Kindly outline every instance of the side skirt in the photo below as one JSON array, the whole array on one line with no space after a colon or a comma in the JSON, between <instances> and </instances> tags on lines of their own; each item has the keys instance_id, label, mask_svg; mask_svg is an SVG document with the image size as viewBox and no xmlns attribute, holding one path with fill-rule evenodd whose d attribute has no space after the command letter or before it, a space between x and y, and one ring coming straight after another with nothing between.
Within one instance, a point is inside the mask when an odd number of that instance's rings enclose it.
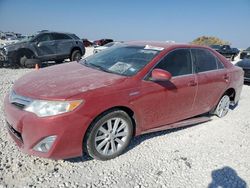
<instances>
[{"instance_id":1,"label":"side skirt","mask_svg":"<svg viewBox=\"0 0 250 188\"><path fill-rule=\"evenodd\" d=\"M155 132L169 129L182 127L194 124L206 122L211 120L211 118L209 117L193 117L195 118L191 118L181 121L175 123L162 126L148 130L142 132L141 134L145 134Z\"/></svg>"}]
</instances>

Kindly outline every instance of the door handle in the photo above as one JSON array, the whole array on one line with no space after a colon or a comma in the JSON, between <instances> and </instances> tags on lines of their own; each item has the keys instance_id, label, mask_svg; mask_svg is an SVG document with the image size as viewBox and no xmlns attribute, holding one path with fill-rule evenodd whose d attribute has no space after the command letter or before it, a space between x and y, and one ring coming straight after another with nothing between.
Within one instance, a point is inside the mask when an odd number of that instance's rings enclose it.
<instances>
[{"instance_id":1,"label":"door handle","mask_svg":"<svg viewBox=\"0 0 250 188\"><path fill-rule=\"evenodd\" d=\"M226 74L223 76L224 80L226 80L226 82L228 82L229 76L230 75Z\"/></svg>"},{"instance_id":2,"label":"door handle","mask_svg":"<svg viewBox=\"0 0 250 188\"><path fill-rule=\"evenodd\" d=\"M197 84L198 83L194 81L190 81L188 84L188 86L196 86Z\"/></svg>"}]
</instances>

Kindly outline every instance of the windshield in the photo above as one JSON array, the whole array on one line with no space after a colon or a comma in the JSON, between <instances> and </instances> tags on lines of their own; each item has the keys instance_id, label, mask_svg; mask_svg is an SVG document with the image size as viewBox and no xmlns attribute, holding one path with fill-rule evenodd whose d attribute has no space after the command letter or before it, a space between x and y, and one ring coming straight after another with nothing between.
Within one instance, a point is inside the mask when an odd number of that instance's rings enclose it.
<instances>
[{"instance_id":1,"label":"windshield","mask_svg":"<svg viewBox=\"0 0 250 188\"><path fill-rule=\"evenodd\" d=\"M80 62L88 66L104 71L121 75L129 76L133 76L134 75L138 72L156 56L160 51L160 50L153 49L147 48L144 46L126 46L122 45L124 46L117 46L111 47L108 49L100 52L85 59Z\"/></svg>"},{"instance_id":2,"label":"windshield","mask_svg":"<svg viewBox=\"0 0 250 188\"><path fill-rule=\"evenodd\" d=\"M106 47L110 47L118 43L115 42L111 42L104 45Z\"/></svg>"}]
</instances>

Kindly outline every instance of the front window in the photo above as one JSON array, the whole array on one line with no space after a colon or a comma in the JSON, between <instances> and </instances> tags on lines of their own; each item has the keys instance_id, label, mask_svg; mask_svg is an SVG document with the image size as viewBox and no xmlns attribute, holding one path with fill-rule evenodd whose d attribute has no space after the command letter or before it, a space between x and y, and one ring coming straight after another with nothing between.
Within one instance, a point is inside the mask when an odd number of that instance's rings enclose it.
<instances>
[{"instance_id":1,"label":"front window","mask_svg":"<svg viewBox=\"0 0 250 188\"><path fill-rule=\"evenodd\" d=\"M151 48L147 47L149 46L127 46L124 45L120 46L111 47L108 49L100 52L81 61L80 63L84 64L84 65L104 71L116 74L128 76L132 76L136 74L138 72L154 58L163 49Z\"/></svg>"},{"instance_id":2,"label":"front window","mask_svg":"<svg viewBox=\"0 0 250 188\"><path fill-rule=\"evenodd\" d=\"M53 40L51 39L51 35L47 33L45 34L41 34L37 36L34 40L37 42L42 42L49 41Z\"/></svg>"},{"instance_id":3,"label":"front window","mask_svg":"<svg viewBox=\"0 0 250 188\"><path fill-rule=\"evenodd\" d=\"M192 63L191 59L190 50L188 49L178 49L171 52L159 62L155 68L157 68L165 70L169 72L170 72L173 77L178 76L192 74Z\"/></svg>"}]
</instances>

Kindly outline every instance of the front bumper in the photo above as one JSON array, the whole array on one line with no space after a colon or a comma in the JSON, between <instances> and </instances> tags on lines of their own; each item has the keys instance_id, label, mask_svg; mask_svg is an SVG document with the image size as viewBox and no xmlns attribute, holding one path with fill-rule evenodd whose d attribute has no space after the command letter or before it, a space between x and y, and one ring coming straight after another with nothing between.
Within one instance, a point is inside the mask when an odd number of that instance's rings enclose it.
<instances>
[{"instance_id":1,"label":"front bumper","mask_svg":"<svg viewBox=\"0 0 250 188\"><path fill-rule=\"evenodd\" d=\"M4 104L4 109L6 117L7 126L9 133L16 143L19 148L25 153L41 157L56 159L65 159L74 157L81 156L83 152L82 147L83 139L86 131L91 121L91 119L82 115L81 108L69 113L51 117L41 118L32 113L24 111L18 108L9 102L8 96L5 97ZM33 147L43 139L47 137L52 135L56 135L57 137L49 151L47 153L35 151Z\"/></svg>"}]
</instances>

